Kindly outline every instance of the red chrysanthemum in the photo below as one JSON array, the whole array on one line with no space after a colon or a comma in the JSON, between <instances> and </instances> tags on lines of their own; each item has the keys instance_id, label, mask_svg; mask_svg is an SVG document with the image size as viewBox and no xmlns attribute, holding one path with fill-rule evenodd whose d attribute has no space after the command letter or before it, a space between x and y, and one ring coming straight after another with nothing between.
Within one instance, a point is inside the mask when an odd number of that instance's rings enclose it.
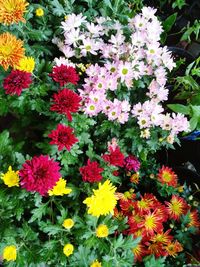
<instances>
[{"instance_id":1,"label":"red chrysanthemum","mask_svg":"<svg viewBox=\"0 0 200 267\"><path fill-rule=\"evenodd\" d=\"M33 160L26 160L26 162L22 165L22 169L19 171L20 181L21 187L26 189L28 191L38 192L39 194L43 196L47 194L48 190L52 189L61 176L59 172L60 168L58 163L53 160L55 159L50 159L49 156L39 155L41 156L36 156L31 159Z\"/></svg>"},{"instance_id":2,"label":"red chrysanthemum","mask_svg":"<svg viewBox=\"0 0 200 267\"><path fill-rule=\"evenodd\" d=\"M124 156L122 152L121 152L119 147L118 146L114 148L111 146L109 148L109 152L111 153L107 154L104 154L102 157L105 161L110 163L112 165L122 167L124 166Z\"/></svg>"},{"instance_id":3,"label":"red chrysanthemum","mask_svg":"<svg viewBox=\"0 0 200 267\"><path fill-rule=\"evenodd\" d=\"M54 81L59 83L61 87L68 83L72 83L72 84L76 85L79 79L79 76L76 71L72 66L66 66L62 64L59 66L57 66L53 67L53 70L51 74L48 75L51 76Z\"/></svg>"},{"instance_id":4,"label":"red chrysanthemum","mask_svg":"<svg viewBox=\"0 0 200 267\"><path fill-rule=\"evenodd\" d=\"M182 198L176 195L172 195L171 201L169 202L164 201L167 206L166 210L167 210L170 219L179 220L181 215L186 214L188 206L185 200Z\"/></svg>"},{"instance_id":5,"label":"red chrysanthemum","mask_svg":"<svg viewBox=\"0 0 200 267\"><path fill-rule=\"evenodd\" d=\"M162 166L162 167L159 171L158 176L158 180L163 184L168 184L166 185L171 186L176 187L177 185L177 176L173 171L172 169L168 167Z\"/></svg>"},{"instance_id":6,"label":"red chrysanthemum","mask_svg":"<svg viewBox=\"0 0 200 267\"><path fill-rule=\"evenodd\" d=\"M4 79L3 86L4 89L6 94L14 95L15 94L19 96L21 94L22 90L28 88L32 81L31 78L31 73L19 70L12 70L10 74Z\"/></svg>"},{"instance_id":7,"label":"red chrysanthemum","mask_svg":"<svg viewBox=\"0 0 200 267\"><path fill-rule=\"evenodd\" d=\"M63 125L64 124L58 124L56 129L51 131L51 133L47 136L53 140L49 143L52 145L54 145L54 144L58 146L58 150L62 150L65 147L69 152L71 148L77 141L78 143L78 140L73 133L73 129L71 127Z\"/></svg>"},{"instance_id":8,"label":"red chrysanthemum","mask_svg":"<svg viewBox=\"0 0 200 267\"><path fill-rule=\"evenodd\" d=\"M134 255L134 259L135 263L137 261L142 261L143 257L147 255L147 251L145 247L141 244L141 241L136 247L132 249L132 251Z\"/></svg>"},{"instance_id":9,"label":"red chrysanthemum","mask_svg":"<svg viewBox=\"0 0 200 267\"><path fill-rule=\"evenodd\" d=\"M79 169L82 176L83 181L93 182L97 182L101 180L102 178L101 172L102 173L104 169L99 167L99 165L97 161L91 162L88 158L87 165L80 168Z\"/></svg>"},{"instance_id":10,"label":"red chrysanthemum","mask_svg":"<svg viewBox=\"0 0 200 267\"><path fill-rule=\"evenodd\" d=\"M58 112L60 114L65 114L69 121L72 121L72 118L71 113L73 113L77 112L80 106L81 97L72 91L68 89L64 88L65 89L61 90L53 95L53 103L50 108L50 110Z\"/></svg>"},{"instance_id":11,"label":"red chrysanthemum","mask_svg":"<svg viewBox=\"0 0 200 267\"><path fill-rule=\"evenodd\" d=\"M143 227L143 234L148 236L149 235L153 235L155 232L158 233L162 231L163 231L163 229L162 218L158 216L155 212L151 213L150 210L147 215L144 216L144 220L138 225L141 227Z\"/></svg>"},{"instance_id":12,"label":"red chrysanthemum","mask_svg":"<svg viewBox=\"0 0 200 267\"><path fill-rule=\"evenodd\" d=\"M187 226L190 227L196 227L199 231L200 229L198 229L200 226L200 222L198 216L198 211L196 210L192 210L194 211L190 211L189 214L189 218L190 220Z\"/></svg>"},{"instance_id":13,"label":"red chrysanthemum","mask_svg":"<svg viewBox=\"0 0 200 267\"><path fill-rule=\"evenodd\" d=\"M132 155L127 156L124 160L124 165L127 171L133 171L137 172L138 171L140 167L140 163L138 159L134 156Z\"/></svg>"}]
</instances>

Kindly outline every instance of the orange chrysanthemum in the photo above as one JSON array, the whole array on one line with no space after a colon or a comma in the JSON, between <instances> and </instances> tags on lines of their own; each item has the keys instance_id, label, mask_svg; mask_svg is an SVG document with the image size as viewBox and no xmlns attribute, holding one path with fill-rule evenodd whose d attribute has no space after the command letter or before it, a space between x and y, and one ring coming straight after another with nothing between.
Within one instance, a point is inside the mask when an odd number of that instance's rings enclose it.
<instances>
[{"instance_id":1,"label":"orange chrysanthemum","mask_svg":"<svg viewBox=\"0 0 200 267\"><path fill-rule=\"evenodd\" d=\"M166 250L168 254L169 255L173 257L176 257L177 255L177 253L181 252L183 249L182 245L176 240L175 242L170 243L166 246Z\"/></svg>"},{"instance_id":2,"label":"orange chrysanthemum","mask_svg":"<svg viewBox=\"0 0 200 267\"><path fill-rule=\"evenodd\" d=\"M197 210L194 210L190 212L189 215L190 223L189 221L188 227L194 227L199 228L200 226L200 222L198 218L198 214Z\"/></svg>"},{"instance_id":3,"label":"orange chrysanthemum","mask_svg":"<svg viewBox=\"0 0 200 267\"><path fill-rule=\"evenodd\" d=\"M162 167L159 171L158 176L158 180L163 184L168 184L166 185L171 186L176 187L177 185L177 175L173 172L171 168L163 166Z\"/></svg>"},{"instance_id":4,"label":"orange chrysanthemum","mask_svg":"<svg viewBox=\"0 0 200 267\"><path fill-rule=\"evenodd\" d=\"M158 242L163 244L166 245L172 241L173 237L174 236L169 235L169 234L171 230L171 229L167 230L165 233L163 232L158 233L154 235L151 239L152 242L154 243L158 243Z\"/></svg>"},{"instance_id":5,"label":"orange chrysanthemum","mask_svg":"<svg viewBox=\"0 0 200 267\"><path fill-rule=\"evenodd\" d=\"M0 64L6 71L10 65L13 69L14 68L18 65L19 61L24 55L23 41L19 39L18 39L13 35L7 32L6 33L0 34Z\"/></svg>"},{"instance_id":6,"label":"orange chrysanthemum","mask_svg":"<svg viewBox=\"0 0 200 267\"><path fill-rule=\"evenodd\" d=\"M29 4L25 1L27 0L0 0L0 23L2 23L6 25L11 25L9 24L17 23L20 21L25 22L25 20L23 17L24 14L26 10L26 6Z\"/></svg>"},{"instance_id":7,"label":"orange chrysanthemum","mask_svg":"<svg viewBox=\"0 0 200 267\"><path fill-rule=\"evenodd\" d=\"M143 214L149 211L149 209L155 206L156 203L157 205L157 201L156 197L151 194L145 194L144 197L141 197L141 200L136 202L136 209L137 209L139 213Z\"/></svg>"},{"instance_id":8,"label":"orange chrysanthemum","mask_svg":"<svg viewBox=\"0 0 200 267\"><path fill-rule=\"evenodd\" d=\"M153 243L148 246L148 253L151 254L155 255L156 257L165 256L167 255L167 253L162 243L158 242L157 243Z\"/></svg>"},{"instance_id":9,"label":"orange chrysanthemum","mask_svg":"<svg viewBox=\"0 0 200 267\"><path fill-rule=\"evenodd\" d=\"M147 254L144 246L140 243L136 246L136 247L132 249L132 251L134 255L134 261L142 261L143 257Z\"/></svg>"},{"instance_id":10,"label":"orange chrysanthemum","mask_svg":"<svg viewBox=\"0 0 200 267\"><path fill-rule=\"evenodd\" d=\"M143 226L143 235L153 235L155 231L157 233L162 231L163 229L162 220L163 219L154 213L156 212L151 213L150 211L148 214L144 216L144 220L143 222L139 224L142 228Z\"/></svg>"},{"instance_id":11,"label":"orange chrysanthemum","mask_svg":"<svg viewBox=\"0 0 200 267\"><path fill-rule=\"evenodd\" d=\"M188 206L184 199L176 195L173 195L171 201L169 202L165 202L165 203L167 206L167 208L166 208L169 215L170 219L179 220L180 216L186 213L186 210Z\"/></svg>"}]
</instances>

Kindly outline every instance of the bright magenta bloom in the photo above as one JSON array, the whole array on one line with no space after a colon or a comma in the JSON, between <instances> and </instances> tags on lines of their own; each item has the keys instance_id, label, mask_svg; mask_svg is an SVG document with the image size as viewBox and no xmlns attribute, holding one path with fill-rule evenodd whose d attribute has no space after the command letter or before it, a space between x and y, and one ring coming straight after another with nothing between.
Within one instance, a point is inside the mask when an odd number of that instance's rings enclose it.
<instances>
[{"instance_id":1,"label":"bright magenta bloom","mask_svg":"<svg viewBox=\"0 0 200 267\"><path fill-rule=\"evenodd\" d=\"M53 160L55 159L50 159L49 156L39 155L41 156L35 156L30 160L26 160L26 162L22 165L22 169L19 171L20 181L21 187L26 189L28 191L38 192L39 194L43 196L47 194L48 190L52 189L61 176L60 171L59 173L60 168L58 163Z\"/></svg>"}]
</instances>

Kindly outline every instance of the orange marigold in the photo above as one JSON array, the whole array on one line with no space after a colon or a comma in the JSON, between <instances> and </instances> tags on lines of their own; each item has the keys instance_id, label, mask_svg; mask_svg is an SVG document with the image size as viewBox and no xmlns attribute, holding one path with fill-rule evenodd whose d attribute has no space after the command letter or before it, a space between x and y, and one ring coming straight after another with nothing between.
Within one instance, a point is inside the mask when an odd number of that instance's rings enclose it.
<instances>
[{"instance_id":1,"label":"orange marigold","mask_svg":"<svg viewBox=\"0 0 200 267\"><path fill-rule=\"evenodd\" d=\"M24 57L24 53L23 42L22 40L18 39L13 35L7 32L5 33L0 34L0 64L6 71L10 65L13 69L14 68L18 65L20 59Z\"/></svg>"},{"instance_id":2,"label":"orange marigold","mask_svg":"<svg viewBox=\"0 0 200 267\"><path fill-rule=\"evenodd\" d=\"M168 167L162 166L162 167L159 171L158 176L158 180L163 184L168 184L166 185L171 186L176 187L177 185L177 176L173 171L172 169Z\"/></svg>"},{"instance_id":3,"label":"orange marigold","mask_svg":"<svg viewBox=\"0 0 200 267\"><path fill-rule=\"evenodd\" d=\"M20 21L25 22L25 20L23 17L24 14L26 10L26 8L29 4L25 1L27 0L0 0L0 23L2 23L6 25L11 25L9 24L17 23Z\"/></svg>"},{"instance_id":4,"label":"orange marigold","mask_svg":"<svg viewBox=\"0 0 200 267\"><path fill-rule=\"evenodd\" d=\"M186 213L186 210L188 206L184 199L176 195L173 195L170 202L165 202L165 203L167 206L167 211L169 215L170 219L179 220L180 216Z\"/></svg>"}]
</instances>

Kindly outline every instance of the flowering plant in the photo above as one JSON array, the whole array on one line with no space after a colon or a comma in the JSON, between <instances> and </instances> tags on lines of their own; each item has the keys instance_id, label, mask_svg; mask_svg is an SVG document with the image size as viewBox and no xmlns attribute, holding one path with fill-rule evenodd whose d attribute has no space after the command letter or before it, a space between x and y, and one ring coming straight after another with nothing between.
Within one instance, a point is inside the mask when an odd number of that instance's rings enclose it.
<instances>
[{"instance_id":1,"label":"flowering plant","mask_svg":"<svg viewBox=\"0 0 200 267\"><path fill-rule=\"evenodd\" d=\"M140 266L142 260L146 266L170 266L176 258L180 265L186 262L186 256L192 248L191 236L198 232L199 222L196 208L187 186L179 183L177 175L167 166L160 168L152 155L162 146L172 147L174 142L178 140L178 133L189 130L189 124L185 116L166 113L164 103L167 99L168 91L165 87L167 79L167 71L173 68L174 62L167 48L160 45L161 24L155 16L155 9L144 7L141 13L125 21L110 17L96 16L92 23L86 13L69 13L64 21L56 17L60 30L55 32L55 37L41 18L47 10L33 4L29 4L24 0L0 1L0 21L5 32L0 35L0 60L2 88L0 113L12 122L0 133L1 169L0 200L2 222L0 228L1 237L0 254L5 266L109 266ZM30 24L44 28L44 37L53 42L50 48L42 47L41 41L31 37ZM63 14L63 7L59 2L54 0L50 6L58 17ZM21 35L22 23L27 25L23 41ZM33 21L33 12L37 15ZM12 7L10 12L8 3Z\"/></svg>"}]
</instances>

